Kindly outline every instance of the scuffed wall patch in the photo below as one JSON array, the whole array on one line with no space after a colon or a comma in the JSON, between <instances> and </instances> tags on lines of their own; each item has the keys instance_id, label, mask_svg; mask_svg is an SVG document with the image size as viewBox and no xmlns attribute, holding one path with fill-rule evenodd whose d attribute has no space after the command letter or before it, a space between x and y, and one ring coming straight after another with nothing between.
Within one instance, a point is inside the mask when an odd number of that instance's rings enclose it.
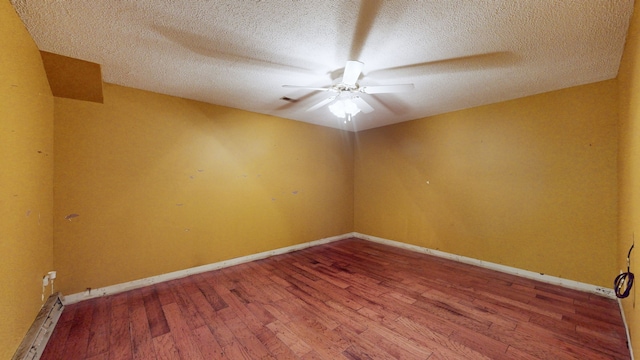
<instances>
[{"instance_id":1,"label":"scuffed wall patch","mask_svg":"<svg viewBox=\"0 0 640 360\"><path fill-rule=\"evenodd\" d=\"M68 214L64 219L70 221L74 218L78 217L79 215L80 214L73 213L72 214Z\"/></svg>"}]
</instances>

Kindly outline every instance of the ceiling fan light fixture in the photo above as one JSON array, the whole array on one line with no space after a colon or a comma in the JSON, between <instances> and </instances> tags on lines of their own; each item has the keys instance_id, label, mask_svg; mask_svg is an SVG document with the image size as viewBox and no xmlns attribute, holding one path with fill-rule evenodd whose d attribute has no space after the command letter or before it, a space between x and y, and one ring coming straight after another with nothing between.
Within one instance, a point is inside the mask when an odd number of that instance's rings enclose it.
<instances>
[{"instance_id":1,"label":"ceiling fan light fixture","mask_svg":"<svg viewBox=\"0 0 640 360\"><path fill-rule=\"evenodd\" d=\"M350 119L361 111L359 107L350 99L343 99L335 102L329 106L329 110L336 116L340 118L348 118Z\"/></svg>"},{"instance_id":2,"label":"ceiling fan light fixture","mask_svg":"<svg viewBox=\"0 0 640 360\"><path fill-rule=\"evenodd\" d=\"M360 86L357 82L362 74L364 64L359 61L349 60L346 64L343 75L341 80L336 80L333 85L326 87L313 87L294 85L284 85L282 87L302 89L317 91L331 92L335 95L326 98L307 109L306 112L311 112L328 105L329 109L336 117L344 119L345 124L352 121L353 116L361 112L367 114L372 112L375 109L358 94L379 94L401 92L408 91L414 89L414 84L377 85L371 86Z\"/></svg>"}]
</instances>

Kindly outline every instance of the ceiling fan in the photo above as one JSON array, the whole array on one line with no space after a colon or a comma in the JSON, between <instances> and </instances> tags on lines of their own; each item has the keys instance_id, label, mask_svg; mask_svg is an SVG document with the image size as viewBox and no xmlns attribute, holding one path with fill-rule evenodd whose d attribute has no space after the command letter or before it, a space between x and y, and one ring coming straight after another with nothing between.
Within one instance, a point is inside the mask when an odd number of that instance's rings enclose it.
<instances>
[{"instance_id":1,"label":"ceiling fan","mask_svg":"<svg viewBox=\"0 0 640 360\"><path fill-rule=\"evenodd\" d=\"M385 85L367 86L362 86L357 83L364 66L363 62L351 60L347 61L341 81L328 87L312 87L292 85L284 85L282 87L303 89L319 91L331 91L335 94L321 101L307 109L306 111L314 111L328 104L332 113L337 116L345 119L345 123L351 121L352 117L361 111L364 113L369 113L373 111L373 107L360 97L360 93L367 94L375 94L405 92L414 89L414 84L408 84Z\"/></svg>"}]
</instances>

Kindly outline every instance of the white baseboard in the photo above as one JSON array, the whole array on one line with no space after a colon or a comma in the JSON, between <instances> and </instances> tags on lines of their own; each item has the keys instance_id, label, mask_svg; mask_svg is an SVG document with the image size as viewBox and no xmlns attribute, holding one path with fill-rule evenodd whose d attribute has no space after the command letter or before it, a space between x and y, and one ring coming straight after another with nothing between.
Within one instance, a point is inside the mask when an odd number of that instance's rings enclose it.
<instances>
[{"instance_id":1,"label":"white baseboard","mask_svg":"<svg viewBox=\"0 0 640 360\"><path fill-rule=\"evenodd\" d=\"M349 238L354 237L354 232L344 234L295 245L250 255L223 261L200 266L177 271L105 287L93 289L81 293L77 293L64 296L63 303L67 305L90 299L119 293L163 282L186 277L192 275L215 270L270 257L333 242Z\"/></svg>"},{"instance_id":2,"label":"white baseboard","mask_svg":"<svg viewBox=\"0 0 640 360\"><path fill-rule=\"evenodd\" d=\"M595 294L612 299L616 299L615 293L613 289L601 287L590 284L575 281L529 271L476 259L453 254L414 245L359 233L355 232L353 236L365 240L405 249L416 252L423 253L451 260L481 267L527 278L572 289Z\"/></svg>"},{"instance_id":3,"label":"white baseboard","mask_svg":"<svg viewBox=\"0 0 640 360\"><path fill-rule=\"evenodd\" d=\"M448 259L506 273L585 292L592 293L616 300L614 290L593 285L516 268L453 254L405 243L364 234L353 232L300 244L214 263L173 272L123 283L65 296L62 301L66 305L75 303L93 298L110 295L192 275L219 269L266 258L353 237L374 242Z\"/></svg>"},{"instance_id":4,"label":"white baseboard","mask_svg":"<svg viewBox=\"0 0 640 360\"><path fill-rule=\"evenodd\" d=\"M453 254L405 243L364 234L353 232L273 250L214 263L128 282L91 290L66 296L62 299L64 306L93 298L115 294L150 285L236 265L308 248L354 237L364 240L431 255L455 261L469 264L518 276L581 291L591 293L612 299L616 299L614 290L589 284L538 273L476 259ZM627 338L630 344L629 330L625 317L621 302L618 301L627 333ZM629 346L632 360L633 354L631 346Z\"/></svg>"}]
</instances>

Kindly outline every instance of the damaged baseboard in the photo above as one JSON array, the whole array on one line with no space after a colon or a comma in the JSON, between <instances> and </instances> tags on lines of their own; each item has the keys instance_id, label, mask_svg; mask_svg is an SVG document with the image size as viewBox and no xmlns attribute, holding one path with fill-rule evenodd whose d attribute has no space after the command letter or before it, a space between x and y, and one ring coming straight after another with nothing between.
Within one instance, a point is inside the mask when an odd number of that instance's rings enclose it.
<instances>
[{"instance_id":1,"label":"damaged baseboard","mask_svg":"<svg viewBox=\"0 0 640 360\"><path fill-rule=\"evenodd\" d=\"M55 293L50 296L42 307L32 325L28 331L13 357L12 360L36 360L40 358L53 331L64 309L60 293Z\"/></svg>"}]
</instances>

